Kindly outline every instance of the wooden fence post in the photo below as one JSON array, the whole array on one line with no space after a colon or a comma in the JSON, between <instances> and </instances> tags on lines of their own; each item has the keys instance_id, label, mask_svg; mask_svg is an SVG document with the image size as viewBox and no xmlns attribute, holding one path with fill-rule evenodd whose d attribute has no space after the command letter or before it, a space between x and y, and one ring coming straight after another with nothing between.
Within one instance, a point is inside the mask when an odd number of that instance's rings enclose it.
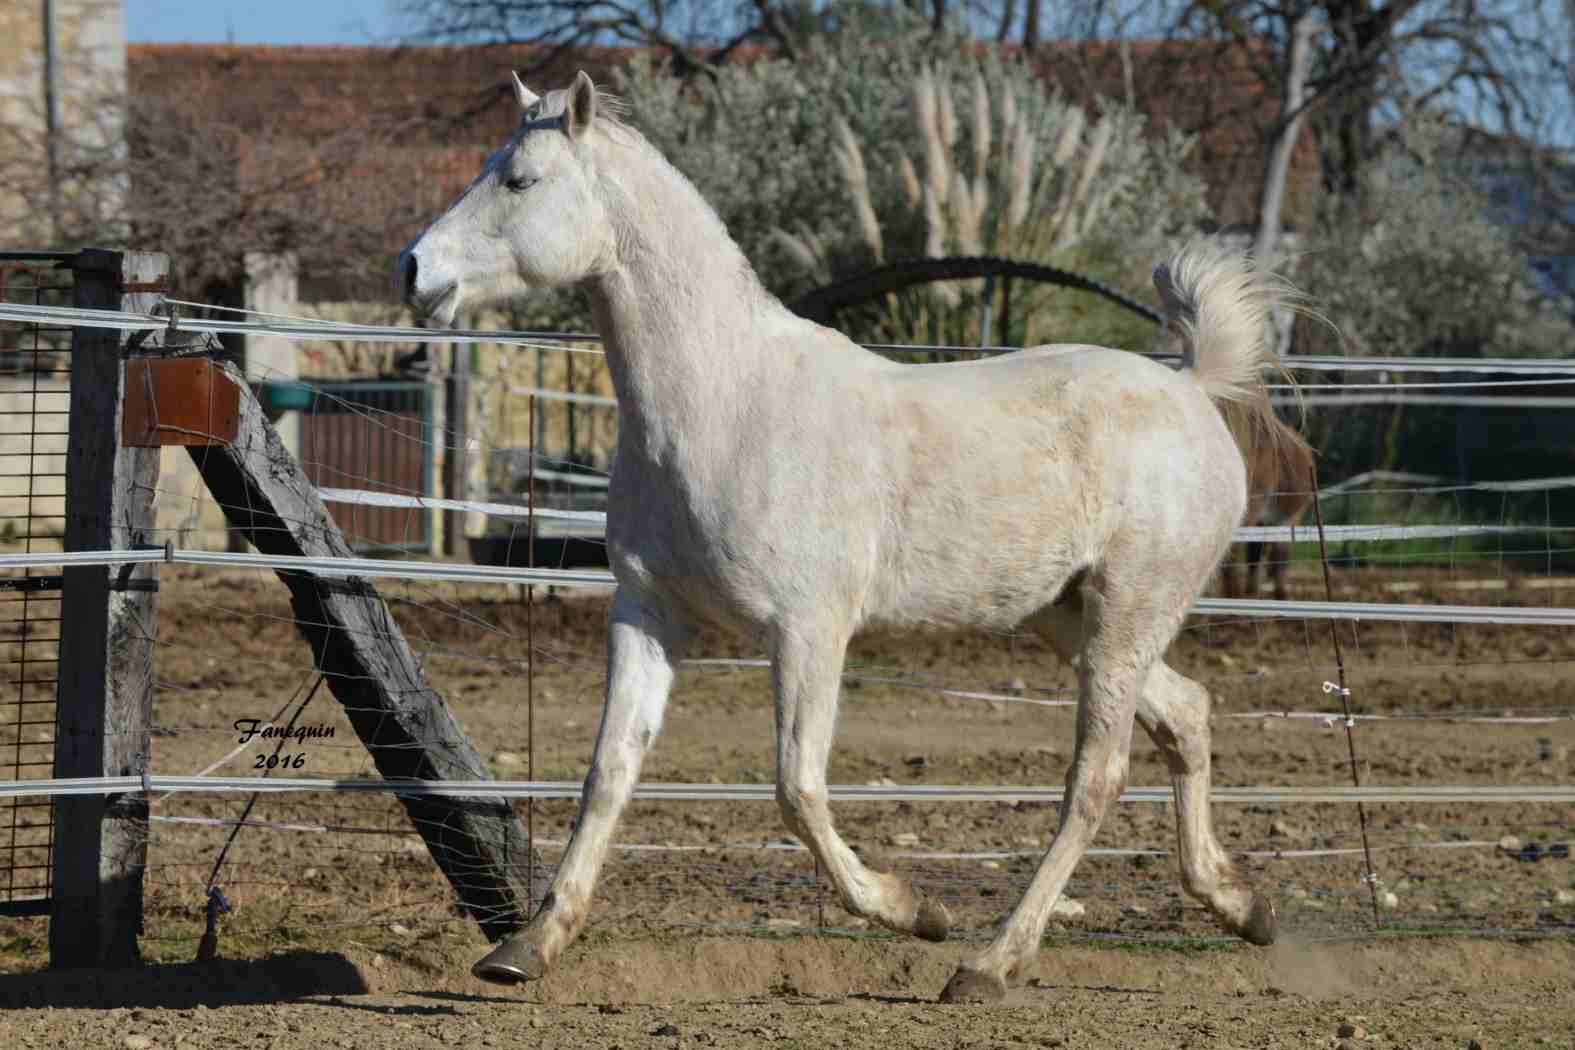
<instances>
[{"instance_id":1,"label":"wooden fence post","mask_svg":"<svg viewBox=\"0 0 1575 1050\"><path fill-rule=\"evenodd\" d=\"M444 498L464 502L471 497L468 484L470 467L469 459L470 373L471 346L456 343L451 349L451 367L445 381L445 430L439 439L444 450ZM463 555L466 551L465 524L468 512L461 510L445 510L443 522L443 553L451 557Z\"/></svg>"},{"instance_id":2,"label":"wooden fence post","mask_svg":"<svg viewBox=\"0 0 1575 1050\"><path fill-rule=\"evenodd\" d=\"M153 679L152 646L156 609L156 578L153 565L68 567L64 571L59 657L54 777L61 778L140 775L148 770ZM142 920L142 876L147 854L147 798L139 793L55 799L50 958L53 967L126 966L141 960L137 942ZM66 489L65 550L129 549L152 539L160 450L120 447L126 332L77 327L72 340ZM75 257L75 307L148 311L157 303L169 270L163 254L86 250Z\"/></svg>"},{"instance_id":3,"label":"wooden fence post","mask_svg":"<svg viewBox=\"0 0 1575 1050\"><path fill-rule=\"evenodd\" d=\"M385 779L489 781L491 772L441 697L427 680L419 660L376 588L362 577L331 578L281 568L275 572L289 590L297 624L326 683ZM265 555L350 558L354 555L314 486L267 421L258 402L232 367L225 370L240 389L238 430L234 441L187 448L213 498L225 511L229 525ZM531 875L546 870L534 857L529 835L505 799L400 795L400 801L459 900L490 940L498 941L523 927L532 896Z\"/></svg>"}]
</instances>

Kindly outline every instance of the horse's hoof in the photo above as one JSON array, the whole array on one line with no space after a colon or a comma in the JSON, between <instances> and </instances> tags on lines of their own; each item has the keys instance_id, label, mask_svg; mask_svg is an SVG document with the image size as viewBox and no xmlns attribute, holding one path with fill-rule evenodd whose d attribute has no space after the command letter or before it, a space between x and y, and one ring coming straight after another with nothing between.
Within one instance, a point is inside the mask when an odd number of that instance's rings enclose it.
<instances>
[{"instance_id":1,"label":"horse's hoof","mask_svg":"<svg viewBox=\"0 0 1575 1050\"><path fill-rule=\"evenodd\" d=\"M1254 945L1263 946L1273 945L1277 936L1277 916L1271 900L1262 894L1254 893L1252 906L1246 921L1238 932L1241 938Z\"/></svg>"},{"instance_id":2,"label":"horse's hoof","mask_svg":"<svg viewBox=\"0 0 1575 1050\"><path fill-rule=\"evenodd\" d=\"M947 939L951 920L948 910L941 902L927 896L921 896L913 931L916 936L927 941L940 943Z\"/></svg>"},{"instance_id":3,"label":"horse's hoof","mask_svg":"<svg viewBox=\"0 0 1575 1050\"><path fill-rule=\"evenodd\" d=\"M964 1003L997 1002L1003 1000L1008 992L1003 979L982 972L959 968L948 982L938 998L941 1003Z\"/></svg>"},{"instance_id":4,"label":"horse's hoof","mask_svg":"<svg viewBox=\"0 0 1575 1050\"><path fill-rule=\"evenodd\" d=\"M472 976L496 984L511 985L541 978L548 971L548 966L535 946L528 943L521 936L505 941L472 967Z\"/></svg>"}]
</instances>

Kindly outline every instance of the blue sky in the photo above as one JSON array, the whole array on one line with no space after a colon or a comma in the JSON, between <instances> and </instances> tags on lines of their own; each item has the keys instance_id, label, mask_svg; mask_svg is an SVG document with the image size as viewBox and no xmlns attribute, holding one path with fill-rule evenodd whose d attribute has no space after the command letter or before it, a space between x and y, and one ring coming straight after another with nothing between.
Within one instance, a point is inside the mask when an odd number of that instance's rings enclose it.
<instances>
[{"instance_id":1,"label":"blue sky","mask_svg":"<svg viewBox=\"0 0 1575 1050\"><path fill-rule=\"evenodd\" d=\"M250 0L122 0L128 40L134 42L181 42L259 44L373 44L394 42L400 24L392 12L392 0L267 0L263 4Z\"/></svg>"}]
</instances>

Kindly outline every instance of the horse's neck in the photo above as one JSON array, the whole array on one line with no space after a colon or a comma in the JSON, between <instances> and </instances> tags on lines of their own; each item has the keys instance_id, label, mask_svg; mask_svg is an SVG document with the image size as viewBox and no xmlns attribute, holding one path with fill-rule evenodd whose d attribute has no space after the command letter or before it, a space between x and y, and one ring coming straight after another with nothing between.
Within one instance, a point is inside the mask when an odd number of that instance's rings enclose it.
<instances>
[{"instance_id":1,"label":"horse's neck","mask_svg":"<svg viewBox=\"0 0 1575 1050\"><path fill-rule=\"evenodd\" d=\"M620 403L621 442L663 459L682 448L729 440L728 427L744 399L758 390L767 365L760 326L776 327L796 321L760 288L746 260L719 220L681 176L653 155L621 175L620 213L614 215L620 249L617 267L589 283L591 304Z\"/></svg>"}]
</instances>

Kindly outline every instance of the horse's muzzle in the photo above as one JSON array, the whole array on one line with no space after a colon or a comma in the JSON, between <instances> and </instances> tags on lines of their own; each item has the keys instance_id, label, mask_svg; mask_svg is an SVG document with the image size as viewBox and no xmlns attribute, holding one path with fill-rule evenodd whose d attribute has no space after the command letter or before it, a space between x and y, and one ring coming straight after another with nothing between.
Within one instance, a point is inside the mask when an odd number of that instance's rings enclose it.
<instances>
[{"instance_id":1,"label":"horse's muzzle","mask_svg":"<svg viewBox=\"0 0 1575 1050\"><path fill-rule=\"evenodd\" d=\"M398 274L401 299L408 305L415 305L419 265L416 255L408 249L401 252L398 262Z\"/></svg>"},{"instance_id":2,"label":"horse's muzzle","mask_svg":"<svg viewBox=\"0 0 1575 1050\"><path fill-rule=\"evenodd\" d=\"M437 286L431 286L432 278L430 272L422 269L417 254L408 248L399 256L398 273L401 297L420 317L444 326L451 324L458 310L459 283L452 280ZM429 287L423 287L423 281L428 282Z\"/></svg>"}]
</instances>

